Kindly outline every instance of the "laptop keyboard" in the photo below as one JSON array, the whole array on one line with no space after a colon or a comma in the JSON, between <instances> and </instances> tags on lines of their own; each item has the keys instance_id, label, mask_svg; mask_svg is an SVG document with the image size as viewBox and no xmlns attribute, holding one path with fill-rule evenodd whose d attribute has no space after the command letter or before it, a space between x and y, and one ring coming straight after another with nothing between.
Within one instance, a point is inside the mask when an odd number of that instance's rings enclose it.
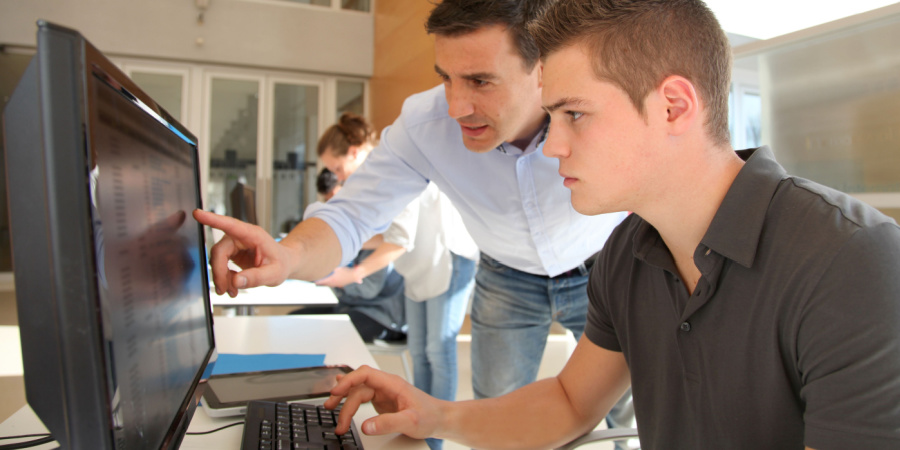
<instances>
[{"instance_id":1,"label":"laptop keyboard","mask_svg":"<svg viewBox=\"0 0 900 450\"><path fill-rule=\"evenodd\" d=\"M363 450L355 422L351 423L351 429L344 435L337 435L334 431L340 409L329 410L320 405L312 405L300 403L280 403L265 401L250 401L247 408L241 450L283 450L294 449L341 450Z\"/></svg>"}]
</instances>

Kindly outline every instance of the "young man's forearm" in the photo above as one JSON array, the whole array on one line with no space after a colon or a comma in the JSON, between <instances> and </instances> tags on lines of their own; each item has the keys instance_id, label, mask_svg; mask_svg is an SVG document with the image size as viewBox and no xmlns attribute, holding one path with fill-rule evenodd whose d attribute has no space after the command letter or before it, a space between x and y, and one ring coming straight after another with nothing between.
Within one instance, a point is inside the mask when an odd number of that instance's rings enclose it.
<instances>
[{"instance_id":1,"label":"young man's forearm","mask_svg":"<svg viewBox=\"0 0 900 450\"><path fill-rule=\"evenodd\" d=\"M593 429L603 416L591 417L579 415L558 378L549 378L531 384L499 398L486 399L443 403L443 420L435 435L475 448L494 449L547 449L563 444ZM613 398L610 407L616 402Z\"/></svg>"}]
</instances>

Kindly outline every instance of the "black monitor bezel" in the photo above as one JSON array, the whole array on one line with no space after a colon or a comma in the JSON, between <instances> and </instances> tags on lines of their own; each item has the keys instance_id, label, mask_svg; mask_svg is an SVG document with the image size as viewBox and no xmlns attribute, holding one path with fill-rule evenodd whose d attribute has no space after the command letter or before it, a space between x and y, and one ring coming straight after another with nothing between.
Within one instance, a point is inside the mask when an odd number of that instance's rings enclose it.
<instances>
[{"instance_id":1,"label":"black monitor bezel","mask_svg":"<svg viewBox=\"0 0 900 450\"><path fill-rule=\"evenodd\" d=\"M16 288L27 401L63 448L118 448L113 436L112 401L108 393L108 359L104 353L102 321L98 293L92 225L90 218L88 167L90 117L87 90L89 79L99 73L113 81L192 145L196 180L200 180L197 139L77 31L44 21L38 21L37 52L12 96L4 114L10 216ZM208 289L203 289L210 348L159 448L178 448L202 393L203 370L215 357L215 343ZM207 255L202 225L198 224L200 254ZM201 207L202 196L197 182L197 206ZM208 286L207 272L201 269L204 286Z\"/></svg>"}]
</instances>

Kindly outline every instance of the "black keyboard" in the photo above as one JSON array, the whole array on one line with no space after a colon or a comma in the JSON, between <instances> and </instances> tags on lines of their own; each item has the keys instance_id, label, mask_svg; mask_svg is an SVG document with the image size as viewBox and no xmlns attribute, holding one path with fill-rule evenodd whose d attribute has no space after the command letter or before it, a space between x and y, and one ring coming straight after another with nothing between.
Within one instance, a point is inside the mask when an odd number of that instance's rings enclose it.
<instances>
[{"instance_id":1,"label":"black keyboard","mask_svg":"<svg viewBox=\"0 0 900 450\"><path fill-rule=\"evenodd\" d=\"M340 407L332 411L321 406L299 403L280 403L264 401L250 401L247 408L241 450L277 450L300 449L335 450L363 450L364 448L359 438L359 432L354 421L345 435L336 435L335 428Z\"/></svg>"}]
</instances>

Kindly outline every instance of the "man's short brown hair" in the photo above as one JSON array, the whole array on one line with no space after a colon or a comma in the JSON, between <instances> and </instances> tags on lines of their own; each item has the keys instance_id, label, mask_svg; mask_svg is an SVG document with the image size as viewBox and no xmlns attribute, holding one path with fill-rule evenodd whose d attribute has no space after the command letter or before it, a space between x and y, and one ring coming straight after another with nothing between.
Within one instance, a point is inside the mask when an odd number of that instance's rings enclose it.
<instances>
[{"instance_id":1,"label":"man's short brown hair","mask_svg":"<svg viewBox=\"0 0 900 450\"><path fill-rule=\"evenodd\" d=\"M522 58L526 71L530 72L541 57L538 48L527 28L534 20L541 15L554 0L444 0L432 10L426 23L427 33L443 36L458 36L473 32L483 27L494 25L504 25L510 33L517 51Z\"/></svg>"},{"instance_id":2,"label":"man's short brown hair","mask_svg":"<svg viewBox=\"0 0 900 450\"><path fill-rule=\"evenodd\" d=\"M564 47L575 44L585 45L590 52L596 76L601 80L611 82L625 91L640 114L645 115L644 98L667 77L673 75L683 76L693 83L707 111L706 124L709 135L719 146L729 143L728 110L732 56L728 39L714 15L701 0L561 0L549 8L543 16L529 27L537 43L543 58Z\"/></svg>"}]
</instances>

